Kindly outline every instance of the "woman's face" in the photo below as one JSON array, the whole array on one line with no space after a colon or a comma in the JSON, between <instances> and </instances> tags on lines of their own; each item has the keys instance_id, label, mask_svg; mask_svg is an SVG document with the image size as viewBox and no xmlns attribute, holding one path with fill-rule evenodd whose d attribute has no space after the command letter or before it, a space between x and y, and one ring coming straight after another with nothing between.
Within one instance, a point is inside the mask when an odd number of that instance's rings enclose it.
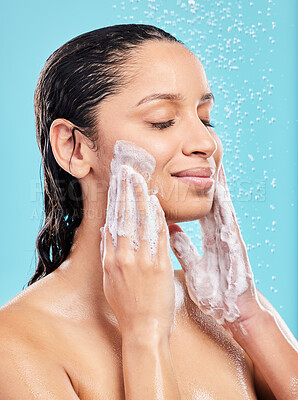
<instances>
[{"instance_id":1,"label":"woman's face","mask_svg":"<svg viewBox=\"0 0 298 400\"><path fill-rule=\"evenodd\" d=\"M203 122L210 122L213 103L210 90L203 66L195 55L181 44L162 41L149 41L138 51L133 69L134 77L130 84L121 93L109 97L100 103L98 115L100 160L94 171L97 178L109 181L108 167L113 157L113 148L116 140L128 140L143 148L156 159L156 168L151 178L152 187L157 186L159 190L157 196L163 209L168 224L178 222L194 220L208 214L212 205L215 184L209 189L201 189L189 181L173 176L177 172L200 167L209 167L215 171L213 178L216 183L218 170L222 157L222 143L211 127L206 126Z\"/></svg>"}]
</instances>

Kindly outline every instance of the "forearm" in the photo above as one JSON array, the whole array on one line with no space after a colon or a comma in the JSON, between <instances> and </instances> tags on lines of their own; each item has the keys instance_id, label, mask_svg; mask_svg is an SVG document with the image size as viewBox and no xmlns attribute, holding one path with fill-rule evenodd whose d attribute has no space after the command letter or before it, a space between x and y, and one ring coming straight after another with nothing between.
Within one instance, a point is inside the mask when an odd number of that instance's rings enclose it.
<instances>
[{"instance_id":1,"label":"forearm","mask_svg":"<svg viewBox=\"0 0 298 400\"><path fill-rule=\"evenodd\" d=\"M172 363L169 340L152 337L142 337L133 335L122 339L122 356L123 372L125 391L125 400L179 400L181 399Z\"/></svg>"},{"instance_id":2,"label":"forearm","mask_svg":"<svg viewBox=\"0 0 298 400\"><path fill-rule=\"evenodd\" d=\"M298 362L298 357L297 352L291 343L286 339L272 314L266 310L261 310L255 318L242 325L246 333L244 333L240 327L236 325L232 328L232 332L236 340L244 349L261 372L268 385L275 396L277 400L295 400L297 395L297 384L298 372L297 368Z\"/></svg>"}]
</instances>

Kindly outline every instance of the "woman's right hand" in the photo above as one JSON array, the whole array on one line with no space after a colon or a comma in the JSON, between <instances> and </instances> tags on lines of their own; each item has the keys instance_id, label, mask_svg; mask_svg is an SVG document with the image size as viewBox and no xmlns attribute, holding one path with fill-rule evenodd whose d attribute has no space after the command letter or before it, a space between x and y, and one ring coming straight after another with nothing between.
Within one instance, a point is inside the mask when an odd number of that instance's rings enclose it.
<instances>
[{"instance_id":1,"label":"woman's right hand","mask_svg":"<svg viewBox=\"0 0 298 400\"><path fill-rule=\"evenodd\" d=\"M112 309L118 321L122 337L144 335L170 338L173 328L175 304L174 272L170 257L169 233L163 210L156 196L148 194L148 188L145 180L141 175L122 165L120 174L112 177L109 192L107 210L107 218L104 228L101 228L102 235L101 252L103 271L103 287L106 298ZM159 228L156 254L152 255L147 241L142 239L146 228L146 214L148 215L150 202L153 206L154 214L159 222ZM129 237L121 236L117 233L116 247L114 246L111 233L108 226L121 227L121 231L132 224L136 227L139 240L139 246L137 250L131 247ZM135 200L137 216L128 211L128 183L131 178L134 183ZM115 207L118 203L122 201L122 207ZM114 197L114 205L110 204ZM124 211L124 217L119 210Z\"/></svg>"}]
</instances>

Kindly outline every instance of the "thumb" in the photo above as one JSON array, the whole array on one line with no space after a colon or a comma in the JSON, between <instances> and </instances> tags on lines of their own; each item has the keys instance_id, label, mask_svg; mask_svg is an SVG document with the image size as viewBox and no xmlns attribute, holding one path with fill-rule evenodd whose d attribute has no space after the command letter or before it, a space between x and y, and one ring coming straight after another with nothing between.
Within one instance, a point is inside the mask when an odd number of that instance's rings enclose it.
<instances>
[{"instance_id":1,"label":"thumb","mask_svg":"<svg viewBox=\"0 0 298 400\"><path fill-rule=\"evenodd\" d=\"M188 236L179 225L175 224L169 225L170 243L171 247L181 266L185 273L198 264L201 258L196 248Z\"/></svg>"}]
</instances>

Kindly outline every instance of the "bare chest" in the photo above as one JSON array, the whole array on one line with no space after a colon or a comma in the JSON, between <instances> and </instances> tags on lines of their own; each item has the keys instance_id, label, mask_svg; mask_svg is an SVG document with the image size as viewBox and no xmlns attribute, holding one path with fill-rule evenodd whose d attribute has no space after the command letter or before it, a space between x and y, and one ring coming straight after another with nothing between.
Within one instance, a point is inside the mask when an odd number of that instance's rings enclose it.
<instances>
[{"instance_id":1,"label":"bare chest","mask_svg":"<svg viewBox=\"0 0 298 400\"><path fill-rule=\"evenodd\" d=\"M182 400L211 400L215 399L240 400L256 399L252 375L252 367L248 358L240 347L227 335L210 323L209 317L206 317L205 322L201 327L185 320L176 323L172 334L170 346L173 365ZM98 336L98 332L90 330L82 330L79 337L69 338L68 346L71 345L65 355L66 367L80 400L125 400L122 363L121 340L118 335L106 334Z\"/></svg>"}]
</instances>

